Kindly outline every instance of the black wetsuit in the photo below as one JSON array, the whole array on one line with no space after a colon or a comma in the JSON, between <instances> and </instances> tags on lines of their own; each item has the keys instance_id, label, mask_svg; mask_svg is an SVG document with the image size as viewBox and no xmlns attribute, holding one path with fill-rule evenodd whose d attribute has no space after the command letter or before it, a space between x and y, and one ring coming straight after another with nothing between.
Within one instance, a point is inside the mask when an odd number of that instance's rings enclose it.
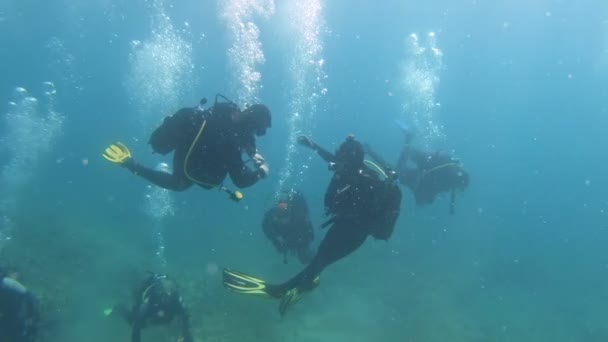
<instances>
[{"instance_id":1,"label":"black wetsuit","mask_svg":"<svg viewBox=\"0 0 608 342\"><path fill-rule=\"evenodd\" d=\"M468 183L468 175L461 165L458 160L454 159L447 153L440 151L429 153L418 150L406 145L401 152L397 166L401 183L405 185L413 191L417 205L424 205L433 203L438 194L444 192L452 192L458 188L464 188ZM413 166L408 165L410 160Z\"/></svg>"},{"instance_id":2,"label":"black wetsuit","mask_svg":"<svg viewBox=\"0 0 608 342\"><path fill-rule=\"evenodd\" d=\"M342 170L335 173L327 189L324 200L326 213L332 217L326 224L330 226L313 259L305 269L284 284L266 287L271 296L279 297L292 288L296 288L306 291L314 287L314 280L328 266L353 252L361 246L367 237L371 235L379 239L389 239L400 212L401 194L399 187L392 182L386 182L380 179L377 173L362 164L359 168ZM334 155L315 145L315 149L323 159L331 163L336 161Z\"/></svg>"},{"instance_id":3,"label":"black wetsuit","mask_svg":"<svg viewBox=\"0 0 608 342\"><path fill-rule=\"evenodd\" d=\"M243 152L251 156L256 153L256 143L254 134L246 131L233 123L231 114L239 110L236 106L226 103L221 103L204 111L194 108L184 108L166 118L161 126L152 134L150 142L156 152L164 154L174 151L173 166L173 173L154 170L138 164L131 160L123 165L138 175L163 188L171 190L180 191L187 189L195 183L205 188L211 188L222 183L228 174L235 185L240 188L251 186L259 180L263 175L260 170L250 170L242 159ZM205 121L205 127L200 130Z\"/></svg>"},{"instance_id":4,"label":"black wetsuit","mask_svg":"<svg viewBox=\"0 0 608 342\"><path fill-rule=\"evenodd\" d=\"M16 281L10 278L6 278L0 273L0 341L7 342L30 342L35 341L37 332L37 326L39 322L39 317L38 304L36 298L22 285Z\"/></svg>"},{"instance_id":5,"label":"black wetsuit","mask_svg":"<svg viewBox=\"0 0 608 342\"><path fill-rule=\"evenodd\" d=\"M163 275L151 274L142 284L135 294L136 298L135 304L131 310L125 310L122 306L116 309L132 326L131 342L141 342L141 329L149 325L154 325L167 324L171 322L177 317L181 320L182 336L185 342L193 342L190 328L189 315L178 292L174 282L173 282Z\"/></svg>"},{"instance_id":6,"label":"black wetsuit","mask_svg":"<svg viewBox=\"0 0 608 342\"><path fill-rule=\"evenodd\" d=\"M290 193L289 198L286 203L287 208L283 209L278 206L274 206L265 213L262 225L266 237L271 240L277 251L285 255L290 252L296 254L301 262L305 264L309 262L313 256L313 252L310 245L314 238L314 230L309 216L309 212L307 204L302 194L296 191Z\"/></svg>"}]
</instances>

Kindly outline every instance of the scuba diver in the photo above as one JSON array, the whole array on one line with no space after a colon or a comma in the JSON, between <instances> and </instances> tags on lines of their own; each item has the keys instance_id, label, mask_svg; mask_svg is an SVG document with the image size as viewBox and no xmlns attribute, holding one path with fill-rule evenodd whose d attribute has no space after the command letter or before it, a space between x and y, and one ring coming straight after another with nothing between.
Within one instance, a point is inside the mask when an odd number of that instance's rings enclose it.
<instances>
[{"instance_id":1,"label":"scuba diver","mask_svg":"<svg viewBox=\"0 0 608 342\"><path fill-rule=\"evenodd\" d=\"M107 316L117 314L123 317L132 327L131 342L141 342L141 329L149 325L158 325L171 323L176 316L181 320L181 337L178 341L189 342L193 342L190 327L189 315L178 292L176 283L166 275L150 273L149 275L135 292L135 303L130 310L125 307L120 305L112 309L106 309L104 313Z\"/></svg>"},{"instance_id":2,"label":"scuba diver","mask_svg":"<svg viewBox=\"0 0 608 342\"><path fill-rule=\"evenodd\" d=\"M273 244L278 252L284 255L284 263L287 263L287 256L290 252L298 256L299 261L304 264L310 262L314 253L310 245L314 238L313 226L310 219L308 206L304 197L301 192L291 189L280 194L277 203L266 212L263 219L262 226L265 235Z\"/></svg>"},{"instance_id":3,"label":"scuba diver","mask_svg":"<svg viewBox=\"0 0 608 342\"><path fill-rule=\"evenodd\" d=\"M321 243L316 254L306 268L288 281L279 285L269 284L262 280L237 271L225 269L223 273L223 280L226 287L238 293L267 296L280 299L279 311L282 315L301 298L302 294L315 288L319 283L319 276L326 267L350 254L359 248L370 235L377 239L389 240L400 212L401 192L395 181L395 174L385 166L381 167L370 161L364 160L364 150L362 145L350 135L333 154L324 149L305 136L298 137L299 143L316 151L329 165L334 174L326 192L324 201L326 214L331 218L322 225L330 228Z\"/></svg>"},{"instance_id":4,"label":"scuba diver","mask_svg":"<svg viewBox=\"0 0 608 342\"><path fill-rule=\"evenodd\" d=\"M227 174L238 188L249 187L268 175L269 168L261 154L256 151L256 136L263 136L271 125L271 112L264 104L254 104L242 110L234 103L222 95L218 94L212 107L205 109L206 99L201 99L199 106L181 109L172 115L165 118L162 125L153 132L149 140L154 152L164 155L174 151L173 162L173 174L148 168L136 162L127 147L119 142L111 145L103 152L103 157L113 163L121 165L139 176L165 189L177 191L182 191L196 184L207 189L218 187L229 194L232 199L238 201L243 197L239 191L231 191L222 185ZM247 154L255 166L252 170L242 159L243 152ZM218 102L221 97L224 101Z\"/></svg>"},{"instance_id":5,"label":"scuba diver","mask_svg":"<svg viewBox=\"0 0 608 342\"><path fill-rule=\"evenodd\" d=\"M2 270L0 270L0 341L13 342L35 342L40 319L38 302L34 295L24 286L18 281L14 277L10 276Z\"/></svg>"},{"instance_id":6,"label":"scuba diver","mask_svg":"<svg viewBox=\"0 0 608 342\"><path fill-rule=\"evenodd\" d=\"M440 150L433 152L428 152L412 147L411 143L413 136L407 128L402 126L405 137L405 142L401 150L396 169L400 175L399 179L401 183L409 188L413 191L416 203L419 206L428 205L433 203L437 195L446 192L451 192L450 209L450 214L454 213L456 190L464 191L469 183L469 175L464 168L461 162L451 156L446 152Z\"/></svg>"}]
</instances>

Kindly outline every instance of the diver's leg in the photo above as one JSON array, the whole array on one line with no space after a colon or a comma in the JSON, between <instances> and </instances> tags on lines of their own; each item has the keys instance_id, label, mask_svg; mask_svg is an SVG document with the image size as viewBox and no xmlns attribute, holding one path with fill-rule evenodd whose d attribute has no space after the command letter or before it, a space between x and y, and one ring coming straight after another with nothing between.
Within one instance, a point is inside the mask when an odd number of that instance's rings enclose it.
<instances>
[{"instance_id":1,"label":"diver's leg","mask_svg":"<svg viewBox=\"0 0 608 342\"><path fill-rule=\"evenodd\" d=\"M310 245L310 243L301 243L298 247L296 251L298 258L301 263L306 265L307 264L311 261L314 255L314 253Z\"/></svg>"},{"instance_id":2,"label":"diver's leg","mask_svg":"<svg viewBox=\"0 0 608 342\"><path fill-rule=\"evenodd\" d=\"M131 342L141 342L141 330L146 324L146 319L149 313L149 302L145 302L138 306L133 309L133 318L132 325Z\"/></svg>"},{"instance_id":3,"label":"diver's leg","mask_svg":"<svg viewBox=\"0 0 608 342\"><path fill-rule=\"evenodd\" d=\"M137 163L133 160L124 163L123 165L135 174L155 184L156 185L169 190L178 191L182 191L190 187L193 183L186 176L183 169L183 164L184 160L183 151L180 149L176 149L174 156L173 169L172 173L165 172L151 169Z\"/></svg>"},{"instance_id":4,"label":"diver's leg","mask_svg":"<svg viewBox=\"0 0 608 342\"><path fill-rule=\"evenodd\" d=\"M315 272L315 277L322 272L324 268L353 252L360 247L368 236L368 231L365 226L355 224L354 222L343 222L337 221L329 230L320 245L317 253L311 262L311 270Z\"/></svg>"},{"instance_id":5,"label":"diver's leg","mask_svg":"<svg viewBox=\"0 0 608 342\"><path fill-rule=\"evenodd\" d=\"M132 326L131 341L132 342L140 342L141 340L141 326L140 326L136 324Z\"/></svg>"},{"instance_id":6,"label":"diver's leg","mask_svg":"<svg viewBox=\"0 0 608 342\"><path fill-rule=\"evenodd\" d=\"M368 233L364 226L354 224L351 222L343 222L337 221L332 226L327 233L320 245L317 253L307 267L297 275L285 283L274 288L268 288L270 295L280 296L286 291L292 288L298 287L303 290L310 290L314 285L314 280L326 267L351 253L360 247L366 239Z\"/></svg>"},{"instance_id":7,"label":"diver's leg","mask_svg":"<svg viewBox=\"0 0 608 342\"><path fill-rule=\"evenodd\" d=\"M30 329L26 319L21 317L16 323L14 327L15 330L14 335L14 339L8 341L23 342L34 342L35 338L34 332Z\"/></svg>"}]
</instances>

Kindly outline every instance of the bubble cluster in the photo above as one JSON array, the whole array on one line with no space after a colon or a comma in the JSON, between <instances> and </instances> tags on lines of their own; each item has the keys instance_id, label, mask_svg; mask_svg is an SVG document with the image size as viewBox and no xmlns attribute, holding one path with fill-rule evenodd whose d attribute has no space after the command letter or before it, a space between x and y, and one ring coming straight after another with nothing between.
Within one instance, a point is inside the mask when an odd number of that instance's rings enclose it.
<instances>
[{"instance_id":1,"label":"bubble cluster","mask_svg":"<svg viewBox=\"0 0 608 342\"><path fill-rule=\"evenodd\" d=\"M318 103L321 97L326 96L328 91L323 85L326 75L324 70L323 45L321 34L324 30L324 24L322 14L322 5L320 0L299 0L290 2L290 7L288 13L290 20L289 32L293 42L290 58L291 91L290 96L288 126L289 124L289 141L287 145L286 159L281 171L278 187L277 194L288 188L296 187L302 182L304 173L307 169L310 158L308 154L304 155L299 155L296 140L299 135L306 135L310 133L315 116L318 111Z\"/></svg>"},{"instance_id":2,"label":"bubble cluster","mask_svg":"<svg viewBox=\"0 0 608 342\"><path fill-rule=\"evenodd\" d=\"M76 59L72 53L66 48L62 40L56 37L52 37L47 41L45 46L49 53L49 58L48 67L51 72L53 78L55 78L62 89L68 89L68 92L79 92L83 90L81 73L76 70ZM54 88L55 88L55 83L47 82ZM43 84L43 91L46 92L46 85Z\"/></svg>"},{"instance_id":3,"label":"bubble cluster","mask_svg":"<svg viewBox=\"0 0 608 342\"><path fill-rule=\"evenodd\" d=\"M153 236L156 246L156 250L155 254L162 268L166 266L164 233L165 225L163 224L163 220L168 217L175 215L175 208L174 199L169 190L164 189L154 185L149 185L145 197L145 212L153 221ZM156 169L163 172L171 172L167 164L161 163Z\"/></svg>"},{"instance_id":4,"label":"bubble cluster","mask_svg":"<svg viewBox=\"0 0 608 342\"><path fill-rule=\"evenodd\" d=\"M12 98L9 104L9 110L3 118L4 121L2 125L6 130L0 149L2 153L8 156L7 161L0 166L0 241L7 241L10 237L10 231L12 227L12 215L17 208L19 195L24 187L39 168L40 159L49 152L57 138L62 132L64 119L64 115L56 111L54 107L54 98L57 92L52 82L44 82L41 86L44 97L41 105L39 100L33 96L23 87L16 87L12 92Z\"/></svg>"},{"instance_id":5,"label":"bubble cluster","mask_svg":"<svg viewBox=\"0 0 608 342\"><path fill-rule=\"evenodd\" d=\"M9 101L9 110L4 118L6 130L5 143L2 147L9 153L10 159L7 164L3 165L0 181L7 184L2 188L20 188L29 178L41 156L48 151L62 130L64 118L63 114L56 112L54 108L54 96L56 92L54 86L48 96L46 89L51 82L44 82L42 86L47 96L45 107L41 108L38 99L30 95L24 87L16 87L13 91L13 101Z\"/></svg>"},{"instance_id":6,"label":"bubble cluster","mask_svg":"<svg viewBox=\"0 0 608 342\"><path fill-rule=\"evenodd\" d=\"M265 62L265 58L260 39L260 31L256 24L252 21L252 17L257 16L268 18L274 14L275 9L274 0L225 0L221 4L220 16L226 25L231 45L228 51L228 62L232 77L234 91L237 95L237 102L242 105L259 102L258 94L262 77L258 67Z\"/></svg>"},{"instance_id":7,"label":"bubble cluster","mask_svg":"<svg viewBox=\"0 0 608 342\"><path fill-rule=\"evenodd\" d=\"M49 96L56 94L56 91L54 83L50 82L46 81L48 82L43 82L42 86L44 94L44 95Z\"/></svg>"},{"instance_id":8,"label":"bubble cluster","mask_svg":"<svg viewBox=\"0 0 608 342\"><path fill-rule=\"evenodd\" d=\"M130 69L126 76L124 83L132 105L140 115L140 120L144 130L150 130L157 126L159 121L180 106L182 97L192 88L193 76L192 43L183 39L182 34L189 31L179 32L174 26L170 17L166 14L164 0L153 0L149 2L152 13L151 20L151 35L144 40L131 40L129 57ZM163 220L175 214L175 206L174 199L170 191L150 184L147 189L145 196L144 210L153 222L153 229L152 233L156 244L156 255L161 267L166 267L164 232L165 225ZM161 172L171 173L171 167L165 163L159 163L155 169Z\"/></svg>"},{"instance_id":9,"label":"bubble cluster","mask_svg":"<svg viewBox=\"0 0 608 342\"><path fill-rule=\"evenodd\" d=\"M402 85L404 102L403 103L403 119L411 123L413 127L419 134L422 141L428 144L445 138L443 126L437 116L437 111L440 105L434 98L440 81L440 73L443 66L443 54L437 44L437 35L433 32L429 32L426 36L426 40L423 44L416 33L411 33L406 39L406 58L402 66Z\"/></svg>"},{"instance_id":10,"label":"bubble cluster","mask_svg":"<svg viewBox=\"0 0 608 342\"><path fill-rule=\"evenodd\" d=\"M152 129L169 112L180 106L181 97L191 89L193 75L192 44L184 39L174 27L169 16L165 12L162 1L152 1L152 23L151 36L144 40L133 40L130 44L131 50L129 56L130 68L126 76L124 83L132 105L140 115L143 126L147 129Z\"/></svg>"}]
</instances>

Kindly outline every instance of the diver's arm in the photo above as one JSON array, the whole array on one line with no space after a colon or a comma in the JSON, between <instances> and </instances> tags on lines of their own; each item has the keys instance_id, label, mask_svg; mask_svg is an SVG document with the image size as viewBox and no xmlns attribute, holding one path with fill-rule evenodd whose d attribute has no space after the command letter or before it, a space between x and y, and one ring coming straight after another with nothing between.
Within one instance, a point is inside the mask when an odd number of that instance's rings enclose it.
<instances>
[{"instance_id":1,"label":"diver's arm","mask_svg":"<svg viewBox=\"0 0 608 342\"><path fill-rule=\"evenodd\" d=\"M273 223L272 216L272 209L265 213L262 224L263 231L266 237L272 241L274 244L276 227Z\"/></svg>"},{"instance_id":2,"label":"diver's arm","mask_svg":"<svg viewBox=\"0 0 608 342\"><path fill-rule=\"evenodd\" d=\"M181 296L177 299L178 314L181 320L182 328L182 332L183 342L193 342L193 339L191 331L190 320L190 316L188 311L184 305Z\"/></svg>"},{"instance_id":3,"label":"diver's arm","mask_svg":"<svg viewBox=\"0 0 608 342\"><path fill-rule=\"evenodd\" d=\"M269 210L265 215L263 221L262 227L265 235L273 244L277 249L279 245L279 243L277 231L277 225L273 222L272 215L273 217L272 210Z\"/></svg>"},{"instance_id":4,"label":"diver's arm","mask_svg":"<svg viewBox=\"0 0 608 342\"><path fill-rule=\"evenodd\" d=\"M240 158L238 155L238 160L234 160L229 164L228 168L229 168L228 172L233 182L237 187L241 188L245 188L250 186L254 184L261 179L266 177L266 173L261 167L255 170L250 170Z\"/></svg>"},{"instance_id":5,"label":"diver's arm","mask_svg":"<svg viewBox=\"0 0 608 342\"><path fill-rule=\"evenodd\" d=\"M136 323L136 324L133 325L132 330L131 338L131 342L140 342L141 340L141 326Z\"/></svg>"},{"instance_id":6,"label":"diver's arm","mask_svg":"<svg viewBox=\"0 0 608 342\"><path fill-rule=\"evenodd\" d=\"M26 325L27 329L26 334L33 337L36 333L40 319L39 304L38 300L32 293L28 291L25 295L23 307L25 314Z\"/></svg>"},{"instance_id":7,"label":"diver's arm","mask_svg":"<svg viewBox=\"0 0 608 342\"><path fill-rule=\"evenodd\" d=\"M331 162L335 162L335 156L330 152L326 150L314 142L309 138L305 136L299 136L297 139L298 143L302 145L310 148L314 151L318 153L321 158L325 161L329 163Z\"/></svg>"},{"instance_id":8,"label":"diver's arm","mask_svg":"<svg viewBox=\"0 0 608 342\"><path fill-rule=\"evenodd\" d=\"M14 279L9 277L2 277L0 274L0 292L9 292L8 296L14 298L18 303L16 309L16 315L14 322L21 335L20 341L33 341L35 337L39 320L38 302L35 296L30 292L21 283Z\"/></svg>"},{"instance_id":9,"label":"diver's arm","mask_svg":"<svg viewBox=\"0 0 608 342\"><path fill-rule=\"evenodd\" d=\"M399 158L397 162L397 169L401 172L406 169L406 166L408 161L410 157L411 147L409 143L403 146L400 151Z\"/></svg>"},{"instance_id":10,"label":"diver's arm","mask_svg":"<svg viewBox=\"0 0 608 342\"><path fill-rule=\"evenodd\" d=\"M387 186L384 191L383 198L383 208L378 219L376 223L378 229L383 230L387 230L392 231L395 225L400 213L400 209L402 198L402 194L400 189L396 186Z\"/></svg>"},{"instance_id":11,"label":"diver's arm","mask_svg":"<svg viewBox=\"0 0 608 342\"><path fill-rule=\"evenodd\" d=\"M274 222L272 217L273 215L272 210L269 210L265 215L263 223L263 230L265 235L272 243L277 251L284 253L285 251L284 241L279 233L280 229L278 223Z\"/></svg>"},{"instance_id":12,"label":"diver's arm","mask_svg":"<svg viewBox=\"0 0 608 342\"><path fill-rule=\"evenodd\" d=\"M261 179L267 177L268 167L265 163L263 158L257 151L254 141L250 141L239 147L233 147L223 152L226 154L226 161L229 175L234 184L239 188L245 188L251 186ZM250 169L242 159L242 151L246 152L252 159L255 169Z\"/></svg>"},{"instance_id":13,"label":"diver's arm","mask_svg":"<svg viewBox=\"0 0 608 342\"><path fill-rule=\"evenodd\" d=\"M191 331L189 315L186 311L183 311L182 316L181 314L182 328L182 332L183 342L192 342L193 340L192 334Z\"/></svg>"},{"instance_id":14,"label":"diver's arm","mask_svg":"<svg viewBox=\"0 0 608 342\"><path fill-rule=\"evenodd\" d=\"M335 162L335 157L332 153L317 145L315 149L315 150L322 159L327 162Z\"/></svg>"},{"instance_id":15,"label":"diver's arm","mask_svg":"<svg viewBox=\"0 0 608 342\"><path fill-rule=\"evenodd\" d=\"M148 302L143 302L136 310L134 317L133 323L132 327L131 342L141 342L141 330L143 326L148 309Z\"/></svg>"}]
</instances>

